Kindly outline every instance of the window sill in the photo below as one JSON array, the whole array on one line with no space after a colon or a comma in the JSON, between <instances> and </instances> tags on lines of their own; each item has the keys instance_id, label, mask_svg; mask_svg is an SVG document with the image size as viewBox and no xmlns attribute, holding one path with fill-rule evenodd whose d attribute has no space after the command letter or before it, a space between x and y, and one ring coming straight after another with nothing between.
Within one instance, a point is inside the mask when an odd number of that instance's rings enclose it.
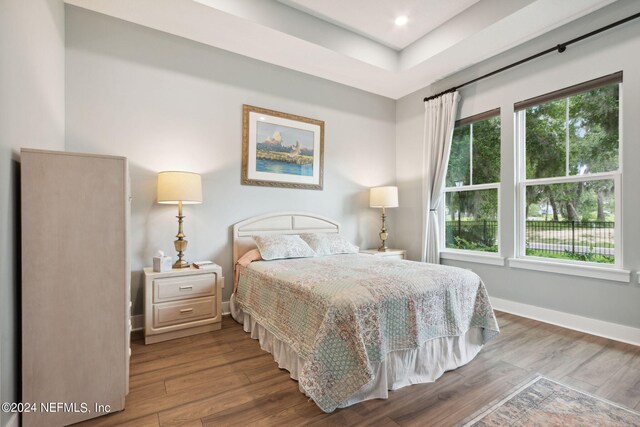
<instances>
[{"instance_id":1,"label":"window sill","mask_svg":"<svg viewBox=\"0 0 640 427\"><path fill-rule=\"evenodd\" d=\"M440 258L444 259L467 262L471 262L485 264L501 266L505 266L505 258L497 254L491 254L479 252L456 250L458 251L440 251Z\"/></svg>"},{"instance_id":2,"label":"window sill","mask_svg":"<svg viewBox=\"0 0 640 427\"><path fill-rule=\"evenodd\" d=\"M622 269L623 268L601 266L587 265L581 265L557 262L536 259L510 258L508 260L509 267L516 268L540 271L591 278L629 283L631 271Z\"/></svg>"}]
</instances>

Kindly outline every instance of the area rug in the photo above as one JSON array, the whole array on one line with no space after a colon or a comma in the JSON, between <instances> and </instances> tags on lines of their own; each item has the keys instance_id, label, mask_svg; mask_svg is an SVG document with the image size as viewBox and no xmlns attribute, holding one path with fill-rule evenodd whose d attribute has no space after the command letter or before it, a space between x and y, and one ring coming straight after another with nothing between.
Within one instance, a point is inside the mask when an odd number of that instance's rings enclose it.
<instances>
[{"instance_id":1,"label":"area rug","mask_svg":"<svg viewBox=\"0 0 640 427\"><path fill-rule=\"evenodd\" d=\"M619 405L579 391L567 386L541 376L537 376L521 385L517 386L504 397L491 403L462 422L463 427L506 426L640 426L640 413L623 407Z\"/></svg>"}]
</instances>

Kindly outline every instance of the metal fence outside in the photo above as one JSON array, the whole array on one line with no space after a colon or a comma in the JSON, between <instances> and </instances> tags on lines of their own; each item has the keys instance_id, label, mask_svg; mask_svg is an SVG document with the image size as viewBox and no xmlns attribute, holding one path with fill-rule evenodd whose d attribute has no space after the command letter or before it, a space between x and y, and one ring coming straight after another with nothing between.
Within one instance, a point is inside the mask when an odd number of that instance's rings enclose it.
<instances>
[{"instance_id":1,"label":"metal fence outside","mask_svg":"<svg viewBox=\"0 0 640 427\"><path fill-rule=\"evenodd\" d=\"M614 222L590 221L526 221L526 244L528 249L558 253L614 255ZM497 234L498 230L497 221L486 220L474 221L459 221L445 221L446 246L467 249L483 248L489 250L497 245Z\"/></svg>"},{"instance_id":2,"label":"metal fence outside","mask_svg":"<svg viewBox=\"0 0 640 427\"><path fill-rule=\"evenodd\" d=\"M495 246L497 251L497 244L498 228L497 221L485 220L478 221L445 221L446 233L446 247L456 247L464 249L475 249L482 248L488 251Z\"/></svg>"},{"instance_id":3,"label":"metal fence outside","mask_svg":"<svg viewBox=\"0 0 640 427\"><path fill-rule=\"evenodd\" d=\"M548 252L582 254L590 253L610 256L614 256L614 232L615 222L575 221L527 221L526 228L527 248Z\"/></svg>"}]
</instances>

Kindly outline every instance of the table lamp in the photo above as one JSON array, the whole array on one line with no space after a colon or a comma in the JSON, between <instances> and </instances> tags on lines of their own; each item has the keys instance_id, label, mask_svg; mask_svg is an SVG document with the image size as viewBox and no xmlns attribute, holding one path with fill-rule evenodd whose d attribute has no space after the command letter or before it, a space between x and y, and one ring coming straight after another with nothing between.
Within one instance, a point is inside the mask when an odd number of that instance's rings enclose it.
<instances>
[{"instance_id":1,"label":"table lamp","mask_svg":"<svg viewBox=\"0 0 640 427\"><path fill-rule=\"evenodd\" d=\"M157 202L161 204L178 204L178 225L179 223L177 238L174 242L175 249L178 253L178 260L173 264L173 268L186 268L191 265L183 259L186 248L188 243L183 232L183 223L182 204L198 204L202 203L202 191L201 176L195 173L176 171L165 171L158 174L157 187Z\"/></svg>"},{"instance_id":2,"label":"table lamp","mask_svg":"<svg viewBox=\"0 0 640 427\"><path fill-rule=\"evenodd\" d=\"M377 250L382 252L387 251L386 241L388 238L385 222L386 219L385 208L389 208L398 207L398 189L394 186L387 186L383 187L370 188L370 207L375 208L382 208L382 227L379 234L382 244Z\"/></svg>"}]
</instances>

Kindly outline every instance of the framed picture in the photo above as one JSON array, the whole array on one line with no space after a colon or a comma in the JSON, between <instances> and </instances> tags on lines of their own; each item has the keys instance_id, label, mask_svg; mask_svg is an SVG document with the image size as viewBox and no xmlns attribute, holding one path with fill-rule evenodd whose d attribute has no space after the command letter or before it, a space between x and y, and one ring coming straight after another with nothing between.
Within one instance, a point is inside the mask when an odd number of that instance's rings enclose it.
<instances>
[{"instance_id":1,"label":"framed picture","mask_svg":"<svg viewBox=\"0 0 640 427\"><path fill-rule=\"evenodd\" d=\"M323 159L324 121L294 115L247 105L243 105L243 123L242 184L276 187L323 190Z\"/></svg>"}]
</instances>

